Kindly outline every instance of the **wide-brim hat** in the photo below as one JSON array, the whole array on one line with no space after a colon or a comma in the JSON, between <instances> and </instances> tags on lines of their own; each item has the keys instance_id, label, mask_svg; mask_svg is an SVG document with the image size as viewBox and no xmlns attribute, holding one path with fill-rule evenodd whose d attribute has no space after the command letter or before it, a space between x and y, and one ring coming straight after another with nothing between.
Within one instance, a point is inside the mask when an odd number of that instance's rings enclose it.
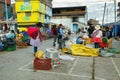
<instances>
[{"instance_id":1,"label":"wide-brim hat","mask_svg":"<svg viewBox=\"0 0 120 80\"><path fill-rule=\"evenodd\" d=\"M99 24L98 26L97 24L95 27L96 30L99 30L100 28Z\"/></svg>"}]
</instances>

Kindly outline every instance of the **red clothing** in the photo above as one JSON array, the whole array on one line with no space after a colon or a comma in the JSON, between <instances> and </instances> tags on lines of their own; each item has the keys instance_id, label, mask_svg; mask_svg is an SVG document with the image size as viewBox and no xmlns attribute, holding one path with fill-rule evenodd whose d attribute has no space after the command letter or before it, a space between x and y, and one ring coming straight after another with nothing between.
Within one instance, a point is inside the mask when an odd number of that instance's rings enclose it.
<instances>
[{"instance_id":1,"label":"red clothing","mask_svg":"<svg viewBox=\"0 0 120 80\"><path fill-rule=\"evenodd\" d=\"M39 30L38 28L34 27L29 27L28 30L28 35L34 39L36 39L38 35L39 35L40 41L42 41L42 34ZM38 33L39 33L39 34L38 34Z\"/></svg>"},{"instance_id":2,"label":"red clothing","mask_svg":"<svg viewBox=\"0 0 120 80\"><path fill-rule=\"evenodd\" d=\"M42 37L42 34L39 30L39 36L41 43L43 39Z\"/></svg>"},{"instance_id":3,"label":"red clothing","mask_svg":"<svg viewBox=\"0 0 120 80\"><path fill-rule=\"evenodd\" d=\"M91 42L96 42L101 43L102 42L102 38L96 37L94 38L92 38Z\"/></svg>"},{"instance_id":4,"label":"red clothing","mask_svg":"<svg viewBox=\"0 0 120 80\"><path fill-rule=\"evenodd\" d=\"M106 43L102 43L104 42L98 44L103 48L106 47L108 47L108 44Z\"/></svg>"},{"instance_id":5,"label":"red clothing","mask_svg":"<svg viewBox=\"0 0 120 80\"><path fill-rule=\"evenodd\" d=\"M52 31L52 35L58 35L58 33L57 28L53 28Z\"/></svg>"}]
</instances>

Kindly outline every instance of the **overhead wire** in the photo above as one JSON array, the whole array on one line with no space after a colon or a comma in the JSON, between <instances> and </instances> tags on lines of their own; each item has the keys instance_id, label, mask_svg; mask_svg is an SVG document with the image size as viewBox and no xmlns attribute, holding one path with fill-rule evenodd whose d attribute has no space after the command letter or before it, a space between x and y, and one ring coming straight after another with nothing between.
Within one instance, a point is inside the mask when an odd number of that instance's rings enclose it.
<instances>
[{"instance_id":1,"label":"overhead wire","mask_svg":"<svg viewBox=\"0 0 120 80\"><path fill-rule=\"evenodd\" d=\"M110 13L114 7L114 3L112 3L112 0L110 1L111 2L107 4L107 7L105 13L106 11L106 16L105 20L106 18L106 23L108 23L109 17L109 15L112 13ZM111 6L111 4L112 4L112 5Z\"/></svg>"},{"instance_id":2,"label":"overhead wire","mask_svg":"<svg viewBox=\"0 0 120 80\"><path fill-rule=\"evenodd\" d=\"M69 5L78 4L87 4L85 5L90 4L94 4L101 3L105 3L105 1L90 1L89 3L87 2L80 2L76 1L78 2L52 2L55 4L71 4ZM108 1L107 3L109 3Z\"/></svg>"}]
</instances>

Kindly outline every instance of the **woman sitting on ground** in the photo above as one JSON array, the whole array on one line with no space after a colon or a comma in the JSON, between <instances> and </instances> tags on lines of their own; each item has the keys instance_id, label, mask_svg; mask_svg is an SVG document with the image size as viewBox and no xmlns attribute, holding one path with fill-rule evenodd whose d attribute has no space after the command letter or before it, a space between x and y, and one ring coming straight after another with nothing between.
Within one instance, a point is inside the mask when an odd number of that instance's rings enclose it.
<instances>
[{"instance_id":1,"label":"woman sitting on ground","mask_svg":"<svg viewBox=\"0 0 120 80\"><path fill-rule=\"evenodd\" d=\"M15 34L14 30L10 30L6 35L6 38L9 38L14 39L15 38Z\"/></svg>"}]
</instances>

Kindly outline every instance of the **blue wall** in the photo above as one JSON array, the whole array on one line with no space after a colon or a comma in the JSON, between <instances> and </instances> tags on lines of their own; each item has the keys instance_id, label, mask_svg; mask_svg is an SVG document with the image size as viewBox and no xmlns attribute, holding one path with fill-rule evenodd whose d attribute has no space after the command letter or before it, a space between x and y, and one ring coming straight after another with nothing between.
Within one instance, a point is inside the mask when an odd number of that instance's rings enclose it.
<instances>
[{"instance_id":1,"label":"blue wall","mask_svg":"<svg viewBox=\"0 0 120 80\"><path fill-rule=\"evenodd\" d=\"M120 25L113 25L113 33L114 37L117 37L117 34L120 28Z\"/></svg>"}]
</instances>

